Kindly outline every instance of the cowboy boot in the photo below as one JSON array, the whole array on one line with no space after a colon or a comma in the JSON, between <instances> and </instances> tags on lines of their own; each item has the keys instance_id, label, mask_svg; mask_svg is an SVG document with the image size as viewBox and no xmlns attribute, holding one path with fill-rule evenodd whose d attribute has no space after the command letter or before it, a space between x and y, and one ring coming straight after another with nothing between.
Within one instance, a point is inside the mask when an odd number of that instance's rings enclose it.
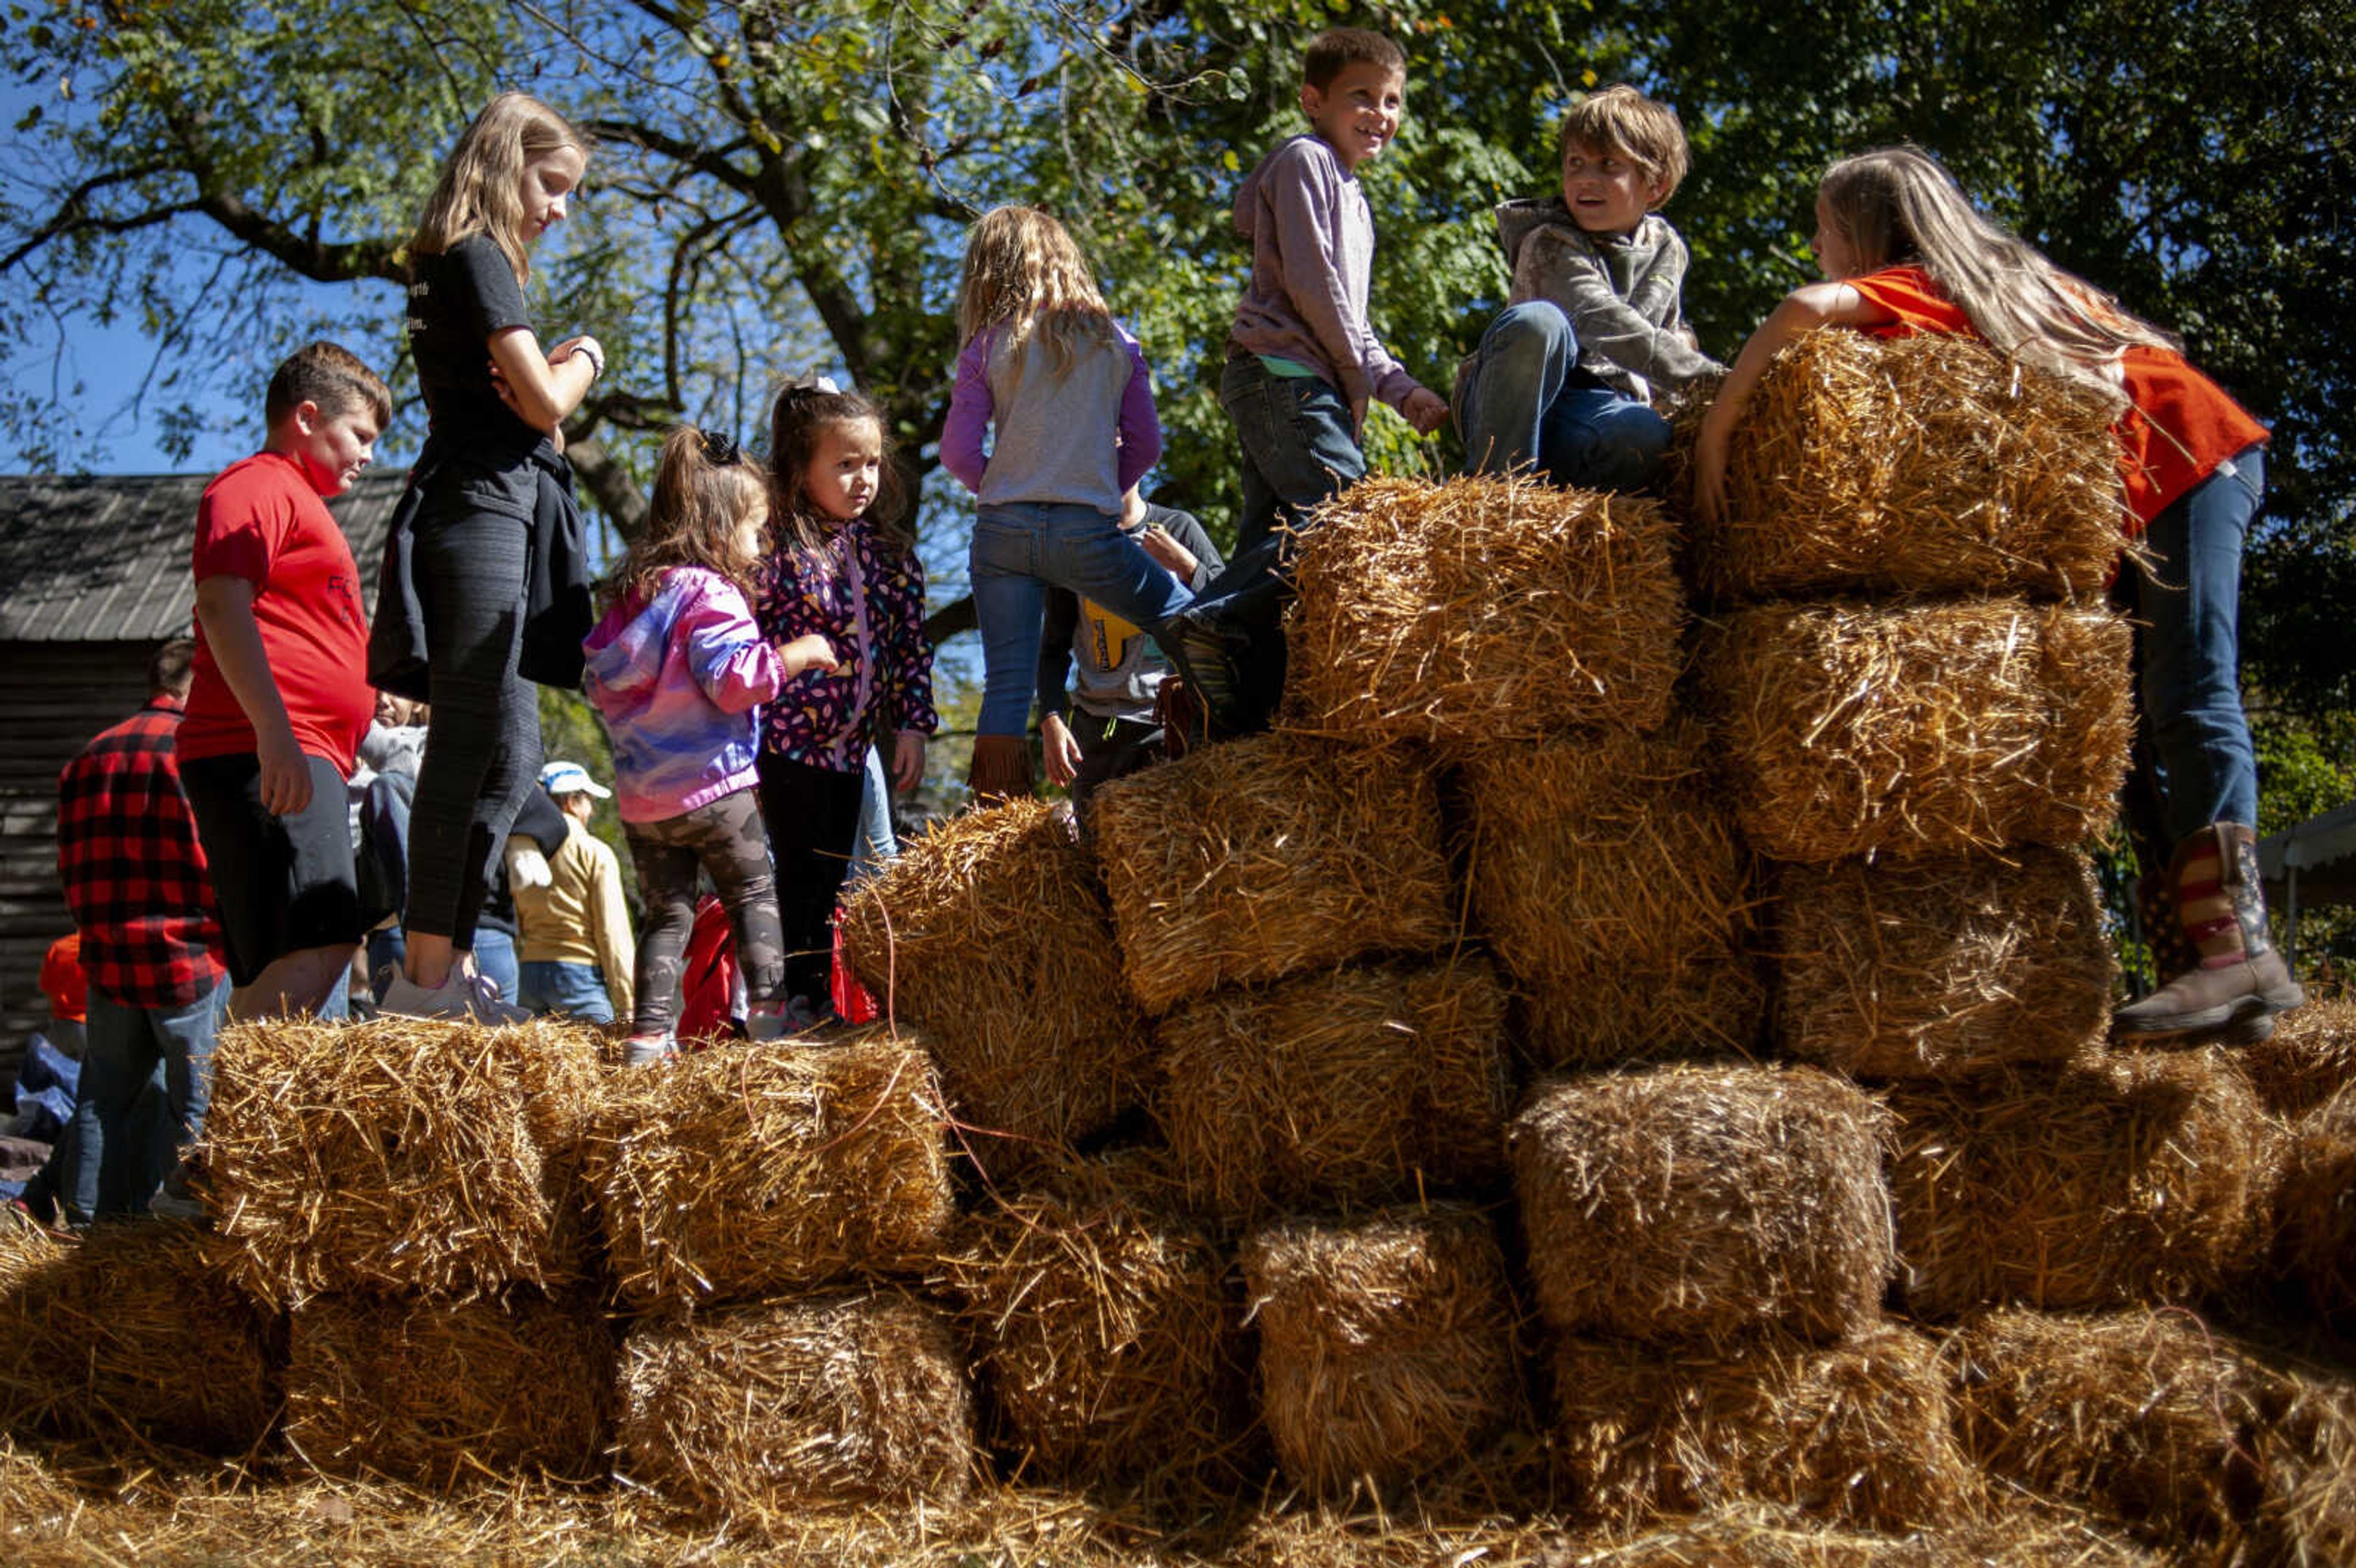
<instances>
[{"instance_id":1,"label":"cowboy boot","mask_svg":"<svg viewBox=\"0 0 2356 1568\"><path fill-rule=\"evenodd\" d=\"M2114 1014L2114 1035L2141 1040L2227 1033L2246 1039L2257 1021L2302 1005L2305 996L2269 938L2254 830L2245 825L2215 822L2178 844L2166 875L2177 928L2197 955L2197 962L2150 995Z\"/></svg>"},{"instance_id":2,"label":"cowboy boot","mask_svg":"<svg viewBox=\"0 0 2356 1568\"><path fill-rule=\"evenodd\" d=\"M2152 957L2156 987L2164 985L2199 967L2200 953L2186 938L2178 913L2169 870L2164 868L2138 878L2133 888L2140 931ZM2262 1011L2237 1019L2216 1037L2228 1044L2254 1044L2270 1038L2276 1029L2276 1014Z\"/></svg>"},{"instance_id":3,"label":"cowboy boot","mask_svg":"<svg viewBox=\"0 0 2356 1568\"><path fill-rule=\"evenodd\" d=\"M976 737L967 782L978 800L991 802L1031 798L1033 789L1028 739L1021 734L982 734Z\"/></svg>"}]
</instances>

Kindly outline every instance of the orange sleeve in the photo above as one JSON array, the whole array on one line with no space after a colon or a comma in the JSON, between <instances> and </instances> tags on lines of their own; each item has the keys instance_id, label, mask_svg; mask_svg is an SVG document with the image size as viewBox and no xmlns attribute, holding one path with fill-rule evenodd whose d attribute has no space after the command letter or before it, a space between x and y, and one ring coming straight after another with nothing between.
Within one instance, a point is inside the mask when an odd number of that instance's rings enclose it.
<instances>
[{"instance_id":1,"label":"orange sleeve","mask_svg":"<svg viewBox=\"0 0 2356 1568\"><path fill-rule=\"evenodd\" d=\"M1894 320L1860 329L1875 336L1898 337L1922 332L1965 336L1978 335L1968 317L1923 271L1914 267L1894 267L1841 281Z\"/></svg>"}]
</instances>

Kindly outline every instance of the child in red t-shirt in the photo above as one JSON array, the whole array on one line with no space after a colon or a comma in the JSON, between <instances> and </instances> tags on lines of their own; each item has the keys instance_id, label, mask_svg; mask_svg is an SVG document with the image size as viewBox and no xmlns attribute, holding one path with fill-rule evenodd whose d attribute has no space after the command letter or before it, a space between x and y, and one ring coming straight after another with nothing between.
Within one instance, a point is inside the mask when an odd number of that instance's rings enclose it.
<instances>
[{"instance_id":1,"label":"child in red t-shirt","mask_svg":"<svg viewBox=\"0 0 2356 1568\"><path fill-rule=\"evenodd\" d=\"M2141 734L2158 771L2172 854L2159 890L2168 907L2164 946L2182 938L2181 973L2114 1017L2115 1033L2141 1040L2183 1037L2260 1038L2305 996L2269 940L2254 837L2257 784L2254 751L2239 696L2237 618L2241 550L2263 496L2265 429L2179 356L2174 340L1977 213L1949 174L1924 153L1892 147L1837 162L1820 183L1814 248L1826 281L1794 291L1748 340L1702 424L1696 449L1696 509L1708 521L1722 516L1728 440L1767 364L1783 345L1815 326L1839 325L1891 336L1922 330L1977 336L2028 364L2100 390L2116 404L2128 534L2144 539L2147 563L2121 590L2136 624Z\"/></svg>"},{"instance_id":2,"label":"child in red t-shirt","mask_svg":"<svg viewBox=\"0 0 2356 1568\"><path fill-rule=\"evenodd\" d=\"M338 345L318 341L279 366L267 389L265 449L221 472L208 487L198 513L193 555L198 646L177 752L221 915L233 1019L320 1009L363 936L345 786L373 712L374 692L365 679L368 633L353 553L322 498L342 494L367 464L391 410L386 384L360 360Z\"/></svg>"}]
</instances>

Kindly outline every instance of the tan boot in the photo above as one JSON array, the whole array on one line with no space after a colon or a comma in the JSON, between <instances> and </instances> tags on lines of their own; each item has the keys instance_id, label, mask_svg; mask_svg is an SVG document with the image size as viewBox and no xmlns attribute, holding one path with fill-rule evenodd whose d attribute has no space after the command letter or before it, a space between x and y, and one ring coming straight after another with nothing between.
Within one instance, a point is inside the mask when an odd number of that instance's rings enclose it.
<instances>
[{"instance_id":1,"label":"tan boot","mask_svg":"<svg viewBox=\"0 0 2356 1568\"><path fill-rule=\"evenodd\" d=\"M1028 738L1021 735L984 735L976 736L968 782L978 800L1028 799L1033 792Z\"/></svg>"},{"instance_id":2,"label":"tan boot","mask_svg":"<svg viewBox=\"0 0 2356 1568\"><path fill-rule=\"evenodd\" d=\"M2269 939L2254 829L2244 825L2217 822L2179 842L2167 871L2166 887L2178 929L2197 956L2193 964L2153 994L2114 1013L2114 1036L2141 1041L2180 1037L2223 1035L2244 1040L2259 1036L2261 1021L2303 1004L2304 994Z\"/></svg>"}]
</instances>

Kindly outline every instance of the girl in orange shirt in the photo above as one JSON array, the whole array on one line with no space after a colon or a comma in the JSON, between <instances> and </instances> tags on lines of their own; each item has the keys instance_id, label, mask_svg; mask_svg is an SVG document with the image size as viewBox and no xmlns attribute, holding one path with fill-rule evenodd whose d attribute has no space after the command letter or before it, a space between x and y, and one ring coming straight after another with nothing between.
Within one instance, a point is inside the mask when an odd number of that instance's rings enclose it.
<instances>
[{"instance_id":1,"label":"girl in orange shirt","mask_svg":"<svg viewBox=\"0 0 2356 1568\"><path fill-rule=\"evenodd\" d=\"M2155 946L2182 954L2160 989L2115 1014L2115 1032L2143 1040L2217 1035L2258 1039L2305 997L2268 937L2254 837L2257 773L2238 687L2237 613L2242 546L2263 497L2265 429L2182 358L2173 339L1978 213L1945 169L1922 152L1900 146L1837 162L1819 185L1813 247L1826 281L1791 293L1746 343L1702 425L1697 444L1695 507L1706 521L1723 517L1728 439L1774 352L1806 330L1835 325L1890 336L1924 331L1975 335L2029 365L2099 389L2117 406L2127 535L2143 537L2149 561L2125 587L2138 630L2137 666L2142 734L2157 764L2173 853L2159 889L2174 930L2155 933Z\"/></svg>"}]
</instances>

